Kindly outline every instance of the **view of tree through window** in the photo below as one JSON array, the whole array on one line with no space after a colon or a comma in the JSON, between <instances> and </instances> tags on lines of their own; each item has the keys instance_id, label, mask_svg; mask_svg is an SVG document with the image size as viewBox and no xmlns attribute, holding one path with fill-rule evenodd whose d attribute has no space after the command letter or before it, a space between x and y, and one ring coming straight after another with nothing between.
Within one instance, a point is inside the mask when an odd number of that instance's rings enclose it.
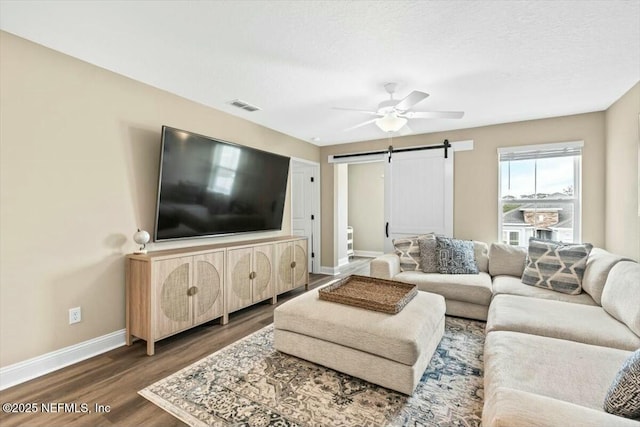
<instances>
[{"instance_id":1,"label":"view of tree through window","mask_svg":"<svg viewBox=\"0 0 640 427\"><path fill-rule=\"evenodd\" d=\"M499 150L500 183L499 194L501 211L500 226L500 234L503 243L518 246L527 246L530 237L567 242L579 241L580 222L579 187L581 148L554 144L550 144L548 149L538 147L534 150L516 147Z\"/></svg>"}]
</instances>

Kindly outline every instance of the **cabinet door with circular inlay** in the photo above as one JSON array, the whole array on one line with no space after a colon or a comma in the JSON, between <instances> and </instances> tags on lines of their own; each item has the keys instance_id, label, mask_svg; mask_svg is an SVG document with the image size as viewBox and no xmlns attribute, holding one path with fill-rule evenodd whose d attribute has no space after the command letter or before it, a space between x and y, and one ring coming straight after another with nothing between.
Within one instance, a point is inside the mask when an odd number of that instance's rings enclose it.
<instances>
[{"instance_id":1,"label":"cabinet door with circular inlay","mask_svg":"<svg viewBox=\"0 0 640 427\"><path fill-rule=\"evenodd\" d=\"M294 288L300 286L308 284L308 273L307 242L306 238L293 242L293 274Z\"/></svg>"},{"instance_id":2,"label":"cabinet door with circular inlay","mask_svg":"<svg viewBox=\"0 0 640 427\"><path fill-rule=\"evenodd\" d=\"M199 324L214 319L223 315L224 251L218 251L193 257L193 281L189 293L191 294L193 306L193 324Z\"/></svg>"},{"instance_id":3,"label":"cabinet door with circular inlay","mask_svg":"<svg viewBox=\"0 0 640 427\"><path fill-rule=\"evenodd\" d=\"M231 312L249 305L252 303L252 275L253 271L252 266L252 248L239 248L237 249L231 249L227 251L227 278L228 282L226 299L227 303L227 312Z\"/></svg>"},{"instance_id":4,"label":"cabinet door with circular inlay","mask_svg":"<svg viewBox=\"0 0 640 427\"><path fill-rule=\"evenodd\" d=\"M192 323L191 299L188 294L192 275L192 256L155 261L153 265L154 288L155 298L154 316L155 320L153 323L155 328L154 339L158 339L170 335L175 332L188 328Z\"/></svg>"},{"instance_id":5,"label":"cabinet door with circular inlay","mask_svg":"<svg viewBox=\"0 0 640 427\"><path fill-rule=\"evenodd\" d=\"M256 274L253 280L253 295L252 302L258 302L273 297L274 290L273 287L273 245L264 245L254 247L253 270Z\"/></svg>"},{"instance_id":6,"label":"cabinet door with circular inlay","mask_svg":"<svg viewBox=\"0 0 640 427\"><path fill-rule=\"evenodd\" d=\"M289 241L284 243L279 243L275 245L276 261L277 270L276 273L276 292L279 294L290 290L293 288L292 273L292 269L291 264L293 260L293 246Z\"/></svg>"}]
</instances>

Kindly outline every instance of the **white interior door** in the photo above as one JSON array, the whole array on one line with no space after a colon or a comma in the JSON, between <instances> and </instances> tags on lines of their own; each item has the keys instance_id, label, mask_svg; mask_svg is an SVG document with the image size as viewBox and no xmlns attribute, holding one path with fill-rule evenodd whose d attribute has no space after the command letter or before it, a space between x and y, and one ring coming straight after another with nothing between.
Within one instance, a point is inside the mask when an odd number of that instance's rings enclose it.
<instances>
[{"instance_id":1,"label":"white interior door","mask_svg":"<svg viewBox=\"0 0 640 427\"><path fill-rule=\"evenodd\" d=\"M450 150L448 159L444 159L444 148L406 152L396 152L391 155L391 162L386 162L385 177L385 252L393 251L392 239L399 238L434 232L448 236L453 236L453 154Z\"/></svg>"},{"instance_id":2,"label":"white interior door","mask_svg":"<svg viewBox=\"0 0 640 427\"><path fill-rule=\"evenodd\" d=\"M316 259L316 254L319 254L319 241L315 242L320 232L315 228L319 225L318 209L320 203L314 199L317 197L319 185L318 178L318 165L294 160L292 160L291 174L292 178L292 234L298 236L304 236L308 238L309 249L308 266L309 272L317 272Z\"/></svg>"}]
</instances>

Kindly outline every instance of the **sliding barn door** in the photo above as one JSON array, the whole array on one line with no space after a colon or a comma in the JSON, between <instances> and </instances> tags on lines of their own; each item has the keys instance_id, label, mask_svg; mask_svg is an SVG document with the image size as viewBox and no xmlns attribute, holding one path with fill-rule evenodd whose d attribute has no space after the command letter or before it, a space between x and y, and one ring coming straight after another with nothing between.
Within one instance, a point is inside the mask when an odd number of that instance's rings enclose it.
<instances>
[{"instance_id":1,"label":"sliding barn door","mask_svg":"<svg viewBox=\"0 0 640 427\"><path fill-rule=\"evenodd\" d=\"M444 159L444 149L427 150L404 152L396 152L392 154L390 163L386 159L385 182L385 244L384 249L386 253L393 251L392 239L395 239L433 232L449 236L453 236L453 154L450 150L448 159Z\"/></svg>"}]
</instances>

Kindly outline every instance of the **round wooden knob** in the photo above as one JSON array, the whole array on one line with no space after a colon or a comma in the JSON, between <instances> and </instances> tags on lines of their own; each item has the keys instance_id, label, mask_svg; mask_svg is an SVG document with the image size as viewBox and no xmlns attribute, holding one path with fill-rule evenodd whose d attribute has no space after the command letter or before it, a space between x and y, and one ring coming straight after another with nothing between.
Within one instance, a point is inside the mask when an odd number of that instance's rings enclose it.
<instances>
[{"instance_id":1,"label":"round wooden knob","mask_svg":"<svg viewBox=\"0 0 640 427\"><path fill-rule=\"evenodd\" d=\"M194 286L192 287L190 287L187 292L188 296L192 296L198 293L198 288Z\"/></svg>"},{"instance_id":2,"label":"round wooden knob","mask_svg":"<svg viewBox=\"0 0 640 427\"><path fill-rule=\"evenodd\" d=\"M291 263L291 268L295 268L296 267L296 263L297 262L293 261Z\"/></svg>"}]
</instances>

